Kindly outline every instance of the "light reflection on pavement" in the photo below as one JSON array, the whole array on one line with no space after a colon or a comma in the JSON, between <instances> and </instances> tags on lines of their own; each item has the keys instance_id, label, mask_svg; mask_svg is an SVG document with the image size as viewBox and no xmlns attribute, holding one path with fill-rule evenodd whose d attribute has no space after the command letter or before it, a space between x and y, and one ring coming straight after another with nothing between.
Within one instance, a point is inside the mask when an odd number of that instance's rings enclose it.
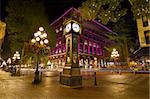
<instances>
[{"instance_id":1,"label":"light reflection on pavement","mask_svg":"<svg viewBox=\"0 0 150 99\"><path fill-rule=\"evenodd\" d=\"M6 72L0 71L0 99L149 99L149 75L147 74L140 74L136 75L132 74L128 74L120 75L116 74L112 75L97 75L97 82L98 86L94 86L94 79L92 76L90 77L83 78L83 88L79 89L71 89L63 88L59 86L59 78L58 76L50 77L43 77L43 79L42 83L38 85L34 85L31 83L33 79L33 75L24 76L18 77L14 77L10 76L10 74Z\"/></svg>"}]
</instances>

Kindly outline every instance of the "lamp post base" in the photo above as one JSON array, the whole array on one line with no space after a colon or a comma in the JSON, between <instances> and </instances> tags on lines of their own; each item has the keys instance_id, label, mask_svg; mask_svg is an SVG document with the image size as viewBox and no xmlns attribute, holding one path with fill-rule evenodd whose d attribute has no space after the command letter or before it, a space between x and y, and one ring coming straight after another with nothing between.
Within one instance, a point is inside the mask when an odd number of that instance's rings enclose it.
<instances>
[{"instance_id":1,"label":"lamp post base","mask_svg":"<svg viewBox=\"0 0 150 99\"><path fill-rule=\"evenodd\" d=\"M39 74L39 71L35 71L35 75L33 83L35 84L39 84L41 82Z\"/></svg>"}]
</instances>

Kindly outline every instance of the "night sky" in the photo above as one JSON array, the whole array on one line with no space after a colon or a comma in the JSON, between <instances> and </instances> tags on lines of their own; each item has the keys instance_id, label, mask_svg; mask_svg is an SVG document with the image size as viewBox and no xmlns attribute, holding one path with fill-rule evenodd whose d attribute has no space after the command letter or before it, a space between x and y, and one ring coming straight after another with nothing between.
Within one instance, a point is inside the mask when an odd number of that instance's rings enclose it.
<instances>
[{"instance_id":1,"label":"night sky","mask_svg":"<svg viewBox=\"0 0 150 99\"><path fill-rule=\"evenodd\" d=\"M6 2L8 1L4 0L0 0L0 19L3 20L4 20L4 19L6 15L5 9L6 5Z\"/></svg>"},{"instance_id":2,"label":"night sky","mask_svg":"<svg viewBox=\"0 0 150 99\"><path fill-rule=\"evenodd\" d=\"M77 8L81 6L82 2L87 1L85 0L44 0L46 12L48 14L50 23L52 22L65 12L67 10L71 7L73 6L73 7ZM7 4L8 0L1 0L1 8L0 6L1 10L0 11L1 11L0 20L1 18L4 22L4 18L7 17L7 13L5 9L6 9ZM131 14L131 10L130 12L131 6L130 7L129 2L126 0L124 0L124 2L122 4L124 7L129 9L128 14L126 17L129 19L132 17Z\"/></svg>"},{"instance_id":3,"label":"night sky","mask_svg":"<svg viewBox=\"0 0 150 99\"><path fill-rule=\"evenodd\" d=\"M71 7L73 6L73 7L77 8L81 6L82 2L87 1L85 0L44 0L46 12L48 14L49 18L49 23L53 22L55 20L67 10ZM126 16L125 15L127 21L128 20L132 20L133 22L133 27L136 31L136 23L133 19L132 13L131 11L131 7L128 1L126 0L124 0L122 4L124 6L122 7L128 8L128 12ZM4 18L7 17L7 13L6 13L5 9L7 5L8 0L1 0L0 4L1 3L0 7L1 5L1 11L0 9L1 13L0 18L2 21L5 21ZM136 39L137 39L137 33L135 30L135 33L133 33L130 35ZM112 25L110 24L108 24L107 27L112 28Z\"/></svg>"},{"instance_id":4,"label":"night sky","mask_svg":"<svg viewBox=\"0 0 150 99\"><path fill-rule=\"evenodd\" d=\"M44 0L45 4L46 11L49 17L50 23L56 19L67 10L71 7L74 6L75 8L79 8L77 7L81 6L82 2L86 0ZM8 0L1 0L0 5L1 10L0 10L1 12L0 19L4 21L4 19L7 15L6 10L5 11L7 4Z\"/></svg>"},{"instance_id":5,"label":"night sky","mask_svg":"<svg viewBox=\"0 0 150 99\"><path fill-rule=\"evenodd\" d=\"M47 12L49 16L50 22L54 21L56 19L67 10L71 7L74 6L75 8L79 8L77 7L81 6L82 2L86 0L45 0L45 5Z\"/></svg>"}]
</instances>

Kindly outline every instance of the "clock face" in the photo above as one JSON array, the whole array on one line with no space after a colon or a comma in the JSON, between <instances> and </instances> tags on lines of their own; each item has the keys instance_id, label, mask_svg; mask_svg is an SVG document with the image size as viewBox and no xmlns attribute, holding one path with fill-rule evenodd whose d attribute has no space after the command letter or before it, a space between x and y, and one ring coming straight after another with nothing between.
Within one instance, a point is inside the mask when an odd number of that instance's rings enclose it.
<instances>
[{"instance_id":1,"label":"clock face","mask_svg":"<svg viewBox=\"0 0 150 99\"><path fill-rule=\"evenodd\" d=\"M71 23L70 23L66 25L65 31L68 32L71 30Z\"/></svg>"},{"instance_id":2,"label":"clock face","mask_svg":"<svg viewBox=\"0 0 150 99\"><path fill-rule=\"evenodd\" d=\"M79 32L80 31L80 27L79 24L75 23L74 24L73 22L72 27L75 32Z\"/></svg>"}]
</instances>

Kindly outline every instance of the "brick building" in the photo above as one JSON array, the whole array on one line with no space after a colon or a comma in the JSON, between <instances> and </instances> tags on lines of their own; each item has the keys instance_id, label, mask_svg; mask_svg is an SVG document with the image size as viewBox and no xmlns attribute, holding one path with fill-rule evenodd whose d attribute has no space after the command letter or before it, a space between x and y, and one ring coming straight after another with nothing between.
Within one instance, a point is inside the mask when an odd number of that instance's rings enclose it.
<instances>
[{"instance_id":1,"label":"brick building","mask_svg":"<svg viewBox=\"0 0 150 99\"><path fill-rule=\"evenodd\" d=\"M49 55L50 61L51 59L51 64L57 67L61 67L65 65L66 49L66 43L65 36L62 34L64 33L63 30L64 26L63 25L64 20L70 18L78 19L82 27L82 32L79 37L78 50L79 56L78 54L79 60L79 65L84 67L86 68L90 68L105 67L109 64L108 62L110 54L103 48L110 45L113 43L113 42L108 39L106 35L108 33L112 32L110 29L105 26L94 20L93 21L83 20L82 19L78 10L72 7L68 10L62 15L57 19L50 24L54 30L55 30L57 39L56 40L56 45L54 49L52 49Z\"/></svg>"}]
</instances>

